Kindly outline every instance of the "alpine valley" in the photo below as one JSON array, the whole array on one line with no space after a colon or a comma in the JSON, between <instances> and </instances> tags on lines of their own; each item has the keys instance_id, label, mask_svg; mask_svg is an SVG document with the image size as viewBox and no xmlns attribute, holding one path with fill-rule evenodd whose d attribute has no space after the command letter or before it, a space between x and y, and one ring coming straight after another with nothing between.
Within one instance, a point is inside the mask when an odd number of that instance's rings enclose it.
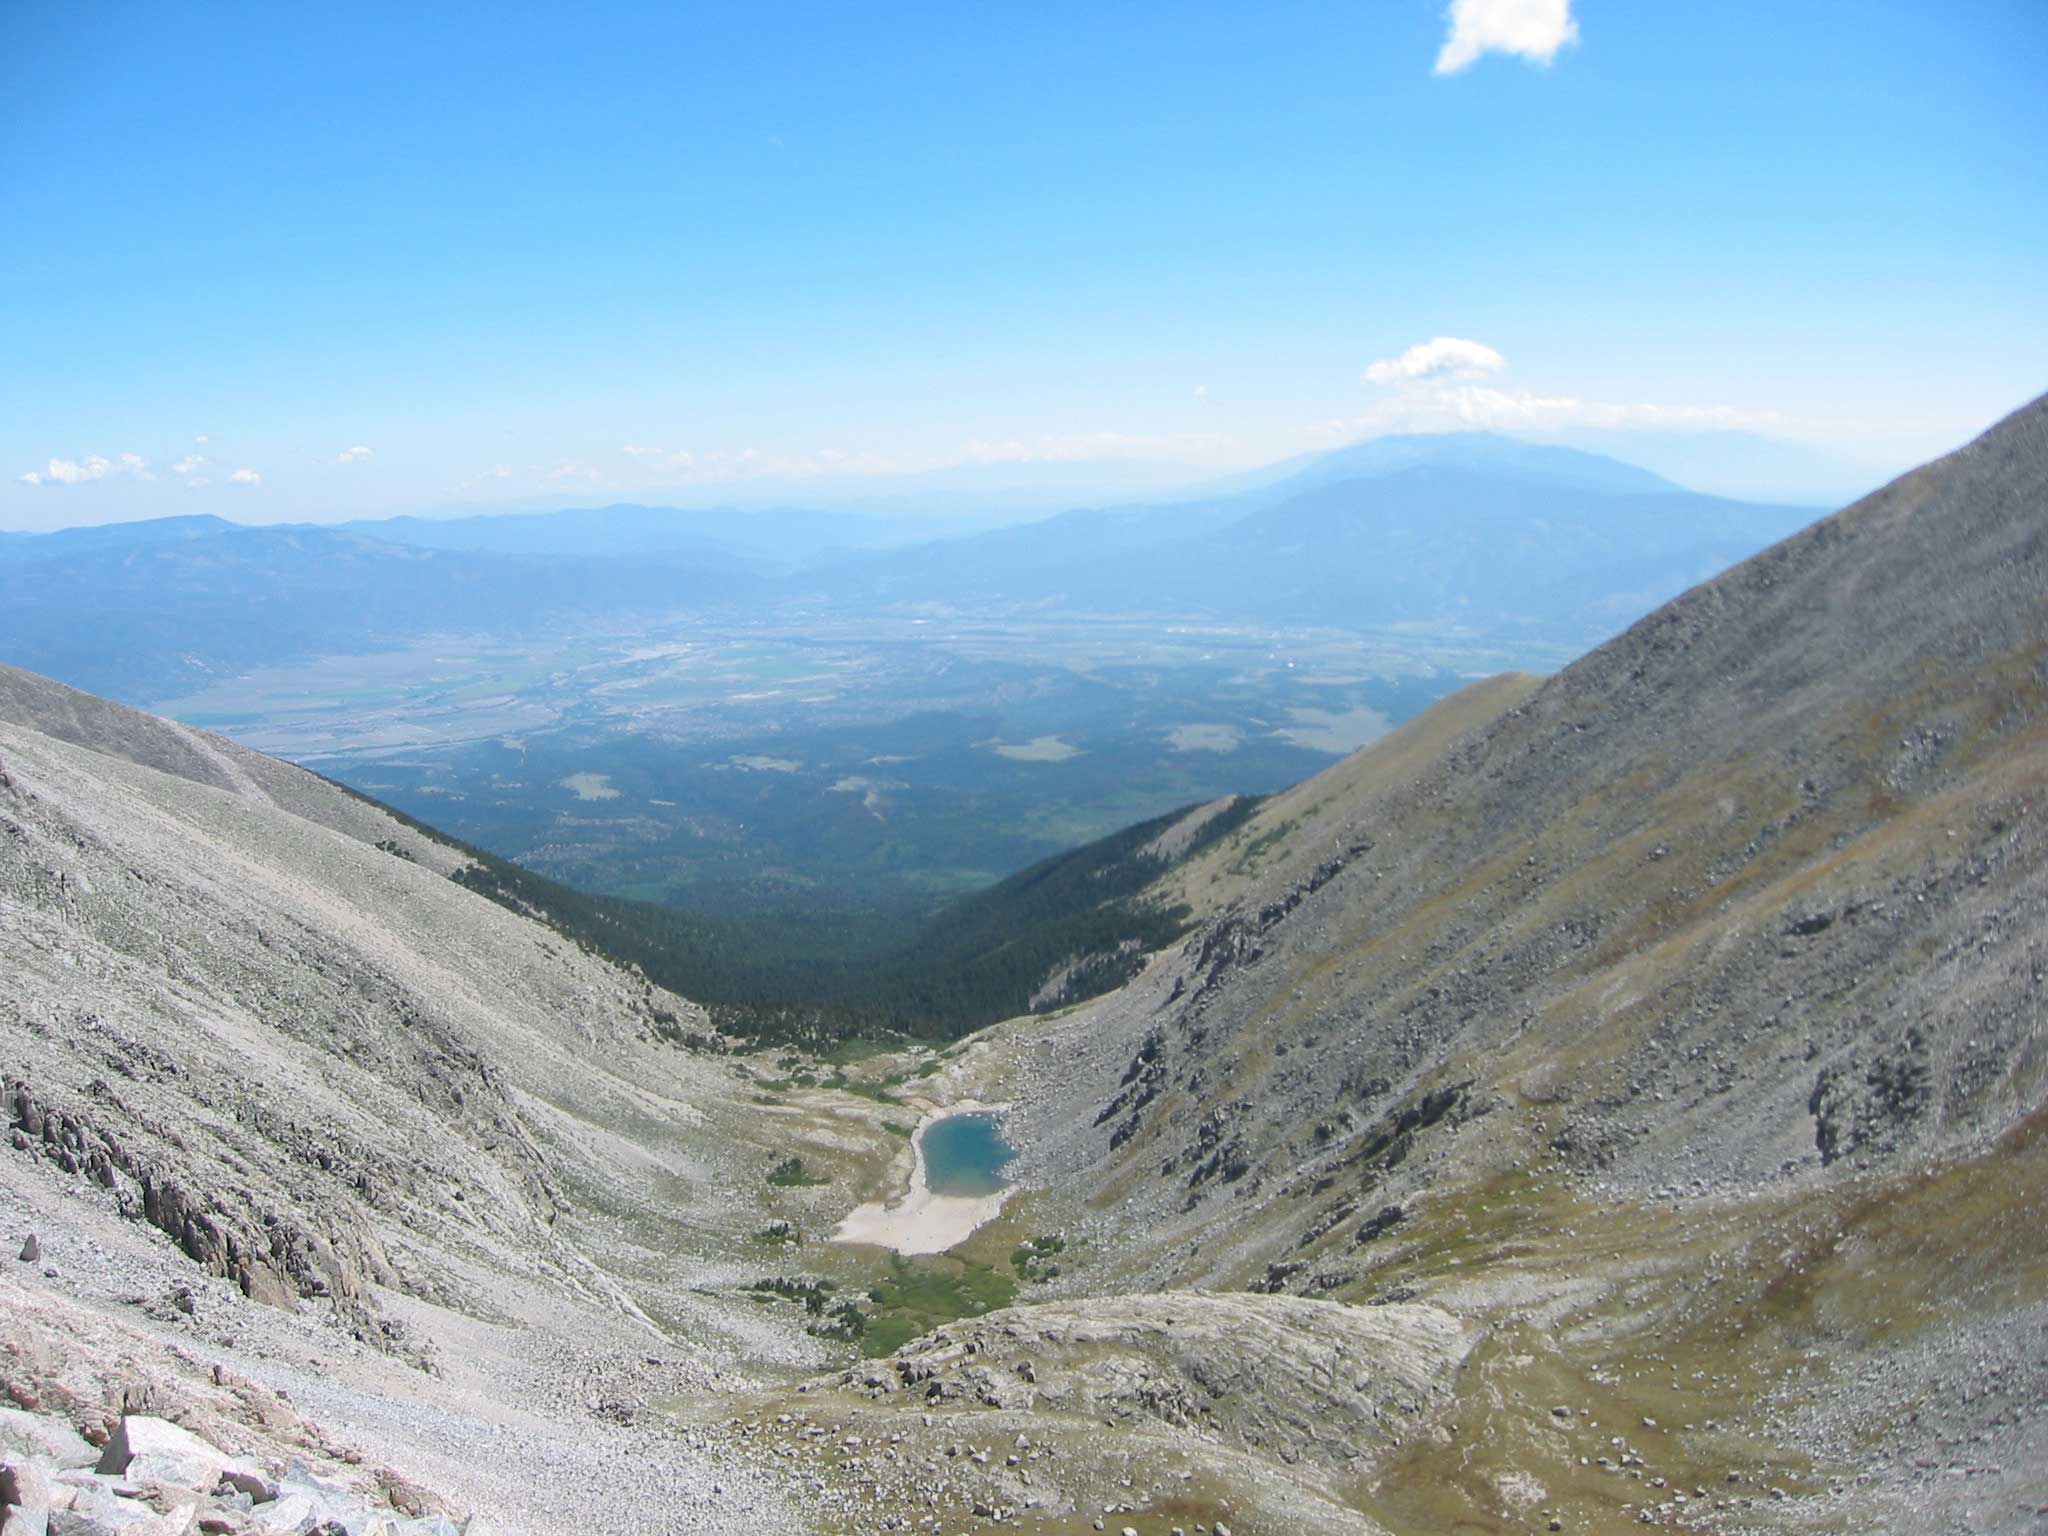
<instances>
[{"instance_id":1,"label":"alpine valley","mask_svg":"<svg viewBox=\"0 0 2048 1536\"><path fill-rule=\"evenodd\" d=\"M1180 808L918 916L935 965L892 972L903 989L970 973L989 1022L940 987L885 1029L850 990L831 1029L773 1033L775 1010L688 995L689 963L743 998L761 979L673 956L663 935L456 832L226 738L11 667L0 670L0 1391L6 1532L120 1531L1347 1532L2034 1530L2048 1501L2048 689L2048 401L2035 401L1972 443L1681 592L1798 519L1732 508L1703 543L1617 547L1667 489L1623 476L1593 488L1496 444L1447 466L1411 445L1375 448L1371 503L1324 467L1213 498L764 569L727 543L729 593L792 581L877 603L937 580L980 601L1101 612L1113 595L1047 573L1130 569L1233 622L1332 624L1355 581L1211 580L1307 540L1327 552L1400 544L1388 586L1358 599L1391 625L1443 622L1460 593L1493 618L1444 642L1532 663L1600 641L1553 675L1452 676L1367 745L1292 783L1178 789ZM263 533L194 527L36 562L0 554L11 622L124 580L162 592L264 561L295 656L329 651L324 584L389 594L392 614L516 600L535 548L430 549L404 529ZM993 1106L1016 1156L992 1217L939 1253L832 1239L855 1207L905 1201L935 1116ZM237 675L252 659L200 634L103 646L109 691L161 690L163 666ZM83 633L50 623L13 656L67 672ZM1507 552L1520 605L1483 584L1532 518L1547 538ZM1032 542L1072 536L1099 555L1034 562ZM472 590L453 561L505 562ZM1482 525L1447 509L1512 506Z\"/></svg>"}]
</instances>

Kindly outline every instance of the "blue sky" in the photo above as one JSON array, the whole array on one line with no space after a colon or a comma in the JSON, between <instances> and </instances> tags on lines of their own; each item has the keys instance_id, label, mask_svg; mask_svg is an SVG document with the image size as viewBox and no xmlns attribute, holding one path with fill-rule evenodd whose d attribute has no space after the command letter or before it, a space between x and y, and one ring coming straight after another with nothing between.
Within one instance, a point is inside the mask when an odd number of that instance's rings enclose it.
<instances>
[{"instance_id":1,"label":"blue sky","mask_svg":"<svg viewBox=\"0 0 2048 1536\"><path fill-rule=\"evenodd\" d=\"M1479 423L1628 445L1713 426L1788 440L1874 474L1954 444L2048 385L2048 7L2037 0L1678 5L1571 0L1379 0L1283 5L247 6L19 3L0 16L0 528L206 511L251 521L359 515L495 501L659 499L762 475L784 480L981 462L1164 461L1206 473L1375 432Z\"/></svg>"}]
</instances>

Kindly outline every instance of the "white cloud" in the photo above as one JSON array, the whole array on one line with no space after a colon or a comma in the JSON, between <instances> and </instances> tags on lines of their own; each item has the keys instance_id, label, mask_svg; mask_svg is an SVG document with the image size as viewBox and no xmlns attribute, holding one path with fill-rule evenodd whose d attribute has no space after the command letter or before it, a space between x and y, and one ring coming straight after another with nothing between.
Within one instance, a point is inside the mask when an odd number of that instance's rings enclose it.
<instances>
[{"instance_id":1,"label":"white cloud","mask_svg":"<svg viewBox=\"0 0 2048 1536\"><path fill-rule=\"evenodd\" d=\"M605 477L601 469L566 460L562 460L544 475L549 482L561 482L573 480L583 480L594 484L602 482Z\"/></svg>"},{"instance_id":2,"label":"white cloud","mask_svg":"<svg viewBox=\"0 0 2048 1536\"><path fill-rule=\"evenodd\" d=\"M89 455L82 459L50 458L45 470L28 472L18 477L21 483L32 485L72 485L109 478L122 477L153 479L143 458L131 452L125 452L112 457Z\"/></svg>"},{"instance_id":3,"label":"white cloud","mask_svg":"<svg viewBox=\"0 0 2048 1536\"><path fill-rule=\"evenodd\" d=\"M1464 429L1543 433L1569 428L1787 431L1806 425L1778 413L1715 404L1703 406L1593 400L1574 395L1546 394L1481 381L1506 369L1507 361L1498 351L1474 341L1437 337L1366 369L1365 378L1385 391L1361 416L1312 424L1307 434L1329 442L1391 432L1438 432Z\"/></svg>"},{"instance_id":4,"label":"white cloud","mask_svg":"<svg viewBox=\"0 0 2048 1536\"><path fill-rule=\"evenodd\" d=\"M622 452L630 457L648 462L656 467L683 469L691 468L696 462L696 457L690 450L682 449L673 450L630 443L622 445Z\"/></svg>"},{"instance_id":5,"label":"white cloud","mask_svg":"<svg viewBox=\"0 0 2048 1536\"><path fill-rule=\"evenodd\" d=\"M1475 378L1500 371L1506 367L1506 358L1496 350L1479 342L1451 337L1437 337L1410 347L1397 357L1374 362L1366 369L1364 377L1370 383L1383 385L1438 376Z\"/></svg>"},{"instance_id":6,"label":"white cloud","mask_svg":"<svg viewBox=\"0 0 2048 1536\"><path fill-rule=\"evenodd\" d=\"M193 440L195 444L204 446L210 443L210 437L206 433L195 436Z\"/></svg>"},{"instance_id":7,"label":"white cloud","mask_svg":"<svg viewBox=\"0 0 2048 1536\"><path fill-rule=\"evenodd\" d=\"M242 486L252 486L259 485L262 480L261 474L253 469L241 468L229 475L227 483L231 485Z\"/></svg>"},{"instance_id":8,"label":"white cloud","mask_svg":"<svg viewBox=\"0 0 2048 1536\"><path fill-rule=\"evenodd\" d=\"M199 476L186 481L188 488L204 488L212 483L209 477Z\"/></svg>"},{"instance_id":9,"label":"white cloud","mask_svg":"<svg viewBox=\"0 0 2048 1536\"><path fill-rule=\"evenodd\" d=\"M358 444L350 447L337 454L334 463L344 465L367 459L373 456L373 451L370 447Z\"/></svg>"},{"instance_id":10,"label":"white cloud","mask_svg":"<svg viewBox=\"0 0 2048 1536\"><path fill-rule=\"evenodd\" d=\"M902 473L909 469L933 467L925 464L907 465L880 454L827 447L796 454L765 452L756 448L687 450L627 443L619 451L639 462L629 483L649 487L712 484L771 478L801 479Z\"/></svg>"},{"instance_id":11,"label":"white cloud","mask_svg":"<svg viewBox=\"0 0 2048 1536\"><path fill-rule=\"evenodd\" d=\"M1571 14L1571 0L1453 0L1446 12L1451 28L1436 61L1435 74L1446 75L1461 72L1489 51L1517 55L1535 64L1549 65L1560 49L1578 40L1578 27Z\"/></svg>"},{"instance_id":12,"label":"white cloud","mask_svg":"<svg viewBox=\"0 0 2048 1536\"><path fill-rule=\"evenodd\" d=\"M1030 440L969 441L962 454L966 461L981 464L1008 463L1079 462L1126 459L1211 459L1229 447L1230 439L1214 433L1142 434L1103 431L1045 436Z\"/></svg>"},{"instance_id":13,"label":"white cloud","mask_svg":"<svg viewBox=\"0 0 2048 1536\"><path fill-rule=\"evenodd\" d=\"M1729 430L1784 431L1795 424L1781 413L1720 405L1680 405L1646 402L1614 402L1473 384L1432 386L1406 391L1367 413L1363 421L1376 430L1436 430L1461 428L1540 432L1570 427L1622 429Z\"/></svg>"},{"instance_id":14,"label":"white cloud","mask_svg":"<svg viewBox=\"0 0 2048 1536\"><path fill-rule=\"evenodd\" d=\"M205 455L187 454L179 459L172 467L174 473L181 475L191 474L211 462Z\"/></svg>"}]
</instances>

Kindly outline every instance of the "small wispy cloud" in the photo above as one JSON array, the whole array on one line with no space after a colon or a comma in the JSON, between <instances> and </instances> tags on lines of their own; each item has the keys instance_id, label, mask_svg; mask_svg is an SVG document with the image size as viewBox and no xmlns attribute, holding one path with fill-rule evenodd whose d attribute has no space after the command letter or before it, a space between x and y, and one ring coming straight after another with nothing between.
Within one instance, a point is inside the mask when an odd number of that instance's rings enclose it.
<instances>
[{"instance_id":1,"label":"small wispy cloud","mask_svg":"<svg viewBox=\"0 0 2048 1536\"><path fill-rule=\"evenodd\" d=\"M17 476L20 483L37 486L54 485L73 485L110 478L126 477L152 479L146 460L130 451L111 456L89 455L81 459L50 458L44 470L33 471Z\"/></svg>"},{"instance_id":2,"label":"small wispy cloud","mask_svg":"<svg viewBox=\"0 0 2048 1536\"><path fill-rule=\"evenodd\" d=\"M1608 401L1471 384L1455 384L1411 392L1367 412L1353 427L1364 431L1471 429L1542 432L1568 428L1785 431L1797 425L1782 413L1717 404L1703 405Z\"/></svg>"},{"instance_id":3,"label":"small wispy cloud","mask_svg":"<svg viewBox=\"0 0 2048 1536\"><path fill-rule=\"evenodd\" d=\"M544 478L551 482L584 481L594 484L601 483L605 478L604 472L599 468L568 460L562 460L546 472Z\"/></svg>"},{"instance_id":4,"label":"small wispy cloud","mask_svg":"<svg viewBox=\"0 0 2048 1536\"><path fill-rule=\"evenodd\" d=\"M175 462L172 467L174 473L181 475L191 475L211 462L206 456L197 454L187 454Z\"/></svg>"},{"instance_id":5,"label":"small wispy cloud","mask_svg":"<svg viewBox=\"0 0 2048 1536\"><path fill-rule=\"evenodd\" d=\"M1377 361L1368 366L1364 376L1368 383L1384 385L1433 377L1475 378L1498 372L1506 367L1506 358L1495 349L1475 341L1450 337L1437 337L1410 347L1396 357Z\"/></svg>"},{"instance_id":6,"label":"small wispy cloud","mask_svg":"<svg viewBox=\"0 0 2048 1536\"><path fill-rule=\"evenodd\" d=\"M1438 337L1368 366L1363 377L1384 392L1362 415L1311 425L1309 434L1322 440L1343 440L1386 432L1472 429L1542 433L1569 428L1786 431L1798 424L1779 413L1726 406L1603 401L1562 394L1543 394L1484 381L1508 369L1507 359L1496 349L1472 340Z\"/></svg>"},{"instance_id":7,"label":"small wispy cloud","mask_svg":"<svg viewBox=\"0 0 2048 1536\"><path fill-rule=\"evenodd\" d=\"M335 456L334 461L337 465L345 465L362 461L373 457L373 450L367 446L359 444L345 449Z\"/></svg>"},{"instance_id":8,"label":"small wispy cloud","mask_svg":"<svg viewBox=\"0 0 2048 1536\"><path fill-rule=\"evenodd\" d=\"M688 449L669 449L632 443L623 444L621 451L628 456L652 466L686 470L696 466L697 456Z\"/></svg>"},{"instance_id":9,"label":"small wispy cloud","mask_svg":"<svg viewBox=\"0 0 2048 1536\"><path fill-rule=\"evenodd\" d=\"M195 444L202 446L208 445L210 441L209 435L205 434L200 434L195 436L193 440Z\"/></svg>"},{"instance_id":10,"label":"small wispy cloud","mask_svg":"<svg viewBox=\"0 0 2048 1536\"><path fill-rule=\"evenodd\" d=\"M262 483L262 476L258 471L248 468L239 468L228 476L227 483L236 486L255 486Z\"/></svg>"},{"instance_id":11,"label":"small wispy cloud","mask_svg":"<svg viewBox=\"0 0 2048 1536\"><path fill-rule=\"evenodd\" d=\"M1453 0L1446 13L1451 28L1436 60L1434 72L1442 76L1461 72L1489 51L1518 56L1536 64L1549 66L1559 50L1577 41L1580 33L1571 12L1571 0Z\"/></svg>"},{"instance_id":12,"label":"small wispy cloud","mask_svg":"<svg viewBox=\"0 0 2048 1536\"><path fill-rule=\"evenodd\" d=\"M1034 439L972 440L966 445L962 455L968 462L980 464L1070 462L1141 459L1187 460L1212 458L1229 447L1230 439L1215 433L1142 434L1100 431L1042 436Z\"/></svg>"}]
</instances>

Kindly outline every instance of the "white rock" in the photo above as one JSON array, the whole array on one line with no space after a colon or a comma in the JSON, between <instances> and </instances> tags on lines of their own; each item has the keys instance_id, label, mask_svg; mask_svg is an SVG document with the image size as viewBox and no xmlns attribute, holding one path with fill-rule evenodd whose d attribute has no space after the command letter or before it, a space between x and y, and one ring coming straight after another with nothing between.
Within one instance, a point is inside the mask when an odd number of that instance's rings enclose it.
<instances>
[{"instance_id":1,"label":"white rock","mask_svg":"<svg viewBox=\"0 0 2048 1536\"><path fill-rule=\"evenodd\" d=\"M125 1416L96 1464L99 1473L120 1475L132 1481L156 1481L198 1490L213 1490L228 1458L221 1450L186 1429L162 1419L140 1415Z\"/></svg>"},{"instance_id":2,"label":"white rock","mask_svg":"<svg viewBox=\"0 0 2048 1536\"><path fill-rule=\"evenodd\" d=\"M0 1527L0 1536L46 1536L48 1519L52 1506L53 1481L48 1462L38 1459L25 1457L10 1462L0 1474L0 1497L11 1499L11 1506L5 1512L5 1525Z\"/></svg>"},{"instance_id":3,"label":"white rock","mask_svg":"<svg viewBox=\"0 0 2048 1536\"><path fill-rule=\"evenodd\" d=\"M255 1463L241 1459L230 1459L224 1463L219 1473L218 1486L227 1487L246 1494L256 1503L268 1502L278 1496L275 1482Z\"/></svg>"},{"instance_id":4,"label":"white rock","mask_svg":"<svg viewBox=\"0 0 2048 1536\"><path fill-rule=\"evenodd\" d=\"M273 1501L259 1506L250 1513L255 1530L270 1536L294 1536L303 1522L318 1517L318 1507L309 1495L289 1491Z\"/></svg>"},{"instance_id":5,"label":"white rock","mask_svg":"<svg viewBox=\"0 0 2048 1536\"><path fill-rule=\"evenodd\" d=\"M16 1447L27 1454L45 1456L59 1468L91 1466L100 1453L63 1420L48 1415L34 1414L14 1408L0 1408L0 1452Z\"/></svg>"},{"instance_id":6,"label":"white rock","mask_svg":"<svg viewBox=\"0 0 2048 1536\"><path fill-rule=\"evenodd\" d=\"M70 1510L61 1516L64 1530L74 1536L183 1536L192 1529L196 1511L195 1506L184 1506L167 1516L161 1516L150 1506L138 1500L116 1495L102 1486L79 1487Z\"/></svg>"}]
</instances>

